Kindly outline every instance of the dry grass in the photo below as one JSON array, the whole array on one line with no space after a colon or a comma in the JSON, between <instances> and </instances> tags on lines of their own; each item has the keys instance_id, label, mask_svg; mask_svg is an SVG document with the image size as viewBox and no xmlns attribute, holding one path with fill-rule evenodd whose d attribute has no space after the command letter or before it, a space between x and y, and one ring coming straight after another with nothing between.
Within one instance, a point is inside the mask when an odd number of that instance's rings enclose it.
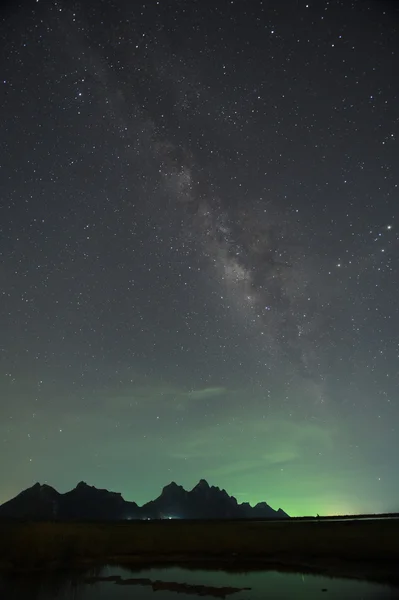
<instances>
[{"instance_id":1,"label":"dry grass","mask_svg":"<svg viewBox=\"0 0 399 600\"><path fill-rule=\"evenodd\" d=\"M175 520L171 521L104 523L0 523L0 563L6 568L43 568L54 565L81 564L87 562L105 563L116 559L127 562L137 560L172 560L231 557L272 560L294 557L302 559L310 558L367 561L391 561L399 559L399 520L324 522L287 521L283 522L230 522L226 521L188 522Z\"/></svg>"}]
</instances>

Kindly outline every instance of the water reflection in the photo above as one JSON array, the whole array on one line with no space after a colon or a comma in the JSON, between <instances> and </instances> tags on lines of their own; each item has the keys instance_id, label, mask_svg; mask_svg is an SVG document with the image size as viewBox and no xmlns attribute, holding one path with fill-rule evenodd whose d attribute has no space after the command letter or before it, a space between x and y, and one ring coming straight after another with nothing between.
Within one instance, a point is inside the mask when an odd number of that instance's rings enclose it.
<instances>
[{"instance_id":1,"label":"water reflection","mask_svg":"<svg viewBox=\"0 0 399 600\"><path fill-rule=\"evenodd\" d=\"M0 598L8 598L28 600L108 600L126 600L135 597L145 600L156 596L157 600L173 599L178 594L181 599L198 597L211 598L225 598L233 600L263 600L268 597L277 600L314 600L318 598L339 599L385 600L399 598L398 590L383 585L347 579L342 579L313 575L274 571L228 572L216 570L204 570L175 567L167 568L150 568L135 570L119 567L110 566L101 569L80 571L58 571L44 576L40 574L25 576L17 575L0 577Z\"/></svg>"}]
</instances>

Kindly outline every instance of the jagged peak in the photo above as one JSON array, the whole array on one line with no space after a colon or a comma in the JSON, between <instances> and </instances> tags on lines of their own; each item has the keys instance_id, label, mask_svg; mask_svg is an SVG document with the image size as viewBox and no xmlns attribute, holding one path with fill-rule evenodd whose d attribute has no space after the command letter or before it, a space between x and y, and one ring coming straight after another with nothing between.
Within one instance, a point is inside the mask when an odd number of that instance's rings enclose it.
<instances>
[{"instance_id":1,"label":"jagged peak","mask_svg":"<svg viewBox=\"0 0 399 600\"><path fill-rule=\"evenodd\" d=\"M123 501L122 493L118 492L109 491L108 489L104 488L97 488L96 486L92 486L83 481L82 481L77 484L78 485L66 494L72 494L77 492L82 493L88 495L99 497L112 497L110 496L121 498Z\"/></svg>"},{"instance_id":2,"label":"jagged peak","mask_svg":"<svg viewBox=\"0 0 399 600\"><path fill-rule=\"evenodd\" d=\"M75 489L83 489L88 488L93 486L89 486L86 482L82 480L77 485Z\"/></svg>"},{"instance_id":3,"label":"jagged peak","mask_svg":"<svg viewBox=\"0 0 399 600\"><path fill-rule=\"evenodd\" d=\"M40 490L43 492L54 492L58 494L58 492L51 486L46 483L40 485Z\"/></svg>"},{"instance_id":4,"label":"jagged peak","mask_svg":"<svg viewBox=\"0 0 399 600\"><path fill-rule=\"evenodd\" d=\"M210 485L208 483L205 479L200 479L200 480L194 487L192 491L197 490L206 490L210 489Z\"/></svg>"},{"instance_id":5,"label":"jagged peak","mask_svg":"<svg viewBox=\"0 0 399 600\"><path fill-rule=\"evenodd\" d=\"M179 485L174 481L173 481L162 488L162 493L167 492L182 490L184 490L184 488L180 485Z\"/></svg>"},{"instance_id":6,"label":"jagged peak","mask_svg":"<svg viewBox=\"0 0 399 600\"><path fill-rule=\"evenodd\" d=\"M53 488L47 484L41 484L40 482L36 482L35 484L19 493L18 496L25 495L42 495L47 493L51 493L58 494L58 492Z\"/></svg>"},{"instance_id":7,"label":"jagged peak","mask_svg":"<svg viewBox=\"0 0 399 600\"><path fill-rule=\"evenodd\" d=\"M47 484L42 484L39 482L37 482L30 488L27 489L38 491L50 490L54 490L55 492L54 488L53 488Z\"/></svg>"}]
</instances>

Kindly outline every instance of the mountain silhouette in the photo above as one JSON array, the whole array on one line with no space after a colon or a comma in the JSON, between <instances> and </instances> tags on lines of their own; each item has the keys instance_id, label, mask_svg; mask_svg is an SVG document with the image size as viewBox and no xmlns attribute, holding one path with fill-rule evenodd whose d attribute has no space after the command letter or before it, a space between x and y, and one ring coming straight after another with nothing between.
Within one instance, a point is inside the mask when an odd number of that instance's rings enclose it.
<instances>
[{"instance_id":1,"label":"mountain silhouette","mask_svg":"<svg viewBox=\"0 0 399 600\"><path fill-rule=\"evenodd\" d=\"M23 491L11 500L0 506L0 517L13 518L29 519L33 518L41 520L56 519L58 516L61 495L53 488L47 485L36 484Z\"/></svg>"},{"instance_id":2,"label":"mountain silhouette","mask_svg":"<svg viewBox=\"0 0 399 600\"><path fill-rule=\"evenodd\" d=\"M133 512L138 506L134 503L126 503L121 494L87 485L85 482L80 482L74 489L60 496L60 518L68 520L117 520L122 518L127 508L126 504L131 504L130 510Z\"/></svg>"},{"instance_id":3,"label":"mountain silhouette","mask_svg":"<svg viewBox=\"0 0 399 600\"><path fill-rule=\"evenodd\" d=\"M226 491L215 486L211 486L203 478L190 492L174 482L164 487L160 495L155 499L140 507L134 502L125 501L121 494L91 486L81 481L74 489L62 494L50 486L37 483L0 506L0 518L11 519L45 520L106 521L150 519L261 519L274 519L289 518L282 509L274 510L265 502L258 503L254 508L247 503L239 504L235 498L228 495Z\"/></svg>"}]
</instances>

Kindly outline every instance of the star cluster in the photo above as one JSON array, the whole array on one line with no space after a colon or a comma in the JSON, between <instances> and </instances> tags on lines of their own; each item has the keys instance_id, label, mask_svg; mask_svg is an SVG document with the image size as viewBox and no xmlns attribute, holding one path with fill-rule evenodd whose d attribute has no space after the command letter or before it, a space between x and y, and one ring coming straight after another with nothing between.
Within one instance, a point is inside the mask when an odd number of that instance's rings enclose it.
<instances>
[{"instance_id":1,"label":"star cluster","mask_svg":"<svg viewBox=\"0 0 399 600\"><path fill-rule=\"evenodd\" d=\"M399 120L399 13L395 3L367 1L214 2L90 2L27 2L3 11L0 33L3 61L0 85L0 181L0 467L0 502L40 479L64 491L80 480L121 492L128 499L146 502L172 479L188 487L203 477L244 501L265 501L292 514L399 511L397 478L399 354L398 330L399 208L398 134Z\"/></svg>"}]
</instances>

